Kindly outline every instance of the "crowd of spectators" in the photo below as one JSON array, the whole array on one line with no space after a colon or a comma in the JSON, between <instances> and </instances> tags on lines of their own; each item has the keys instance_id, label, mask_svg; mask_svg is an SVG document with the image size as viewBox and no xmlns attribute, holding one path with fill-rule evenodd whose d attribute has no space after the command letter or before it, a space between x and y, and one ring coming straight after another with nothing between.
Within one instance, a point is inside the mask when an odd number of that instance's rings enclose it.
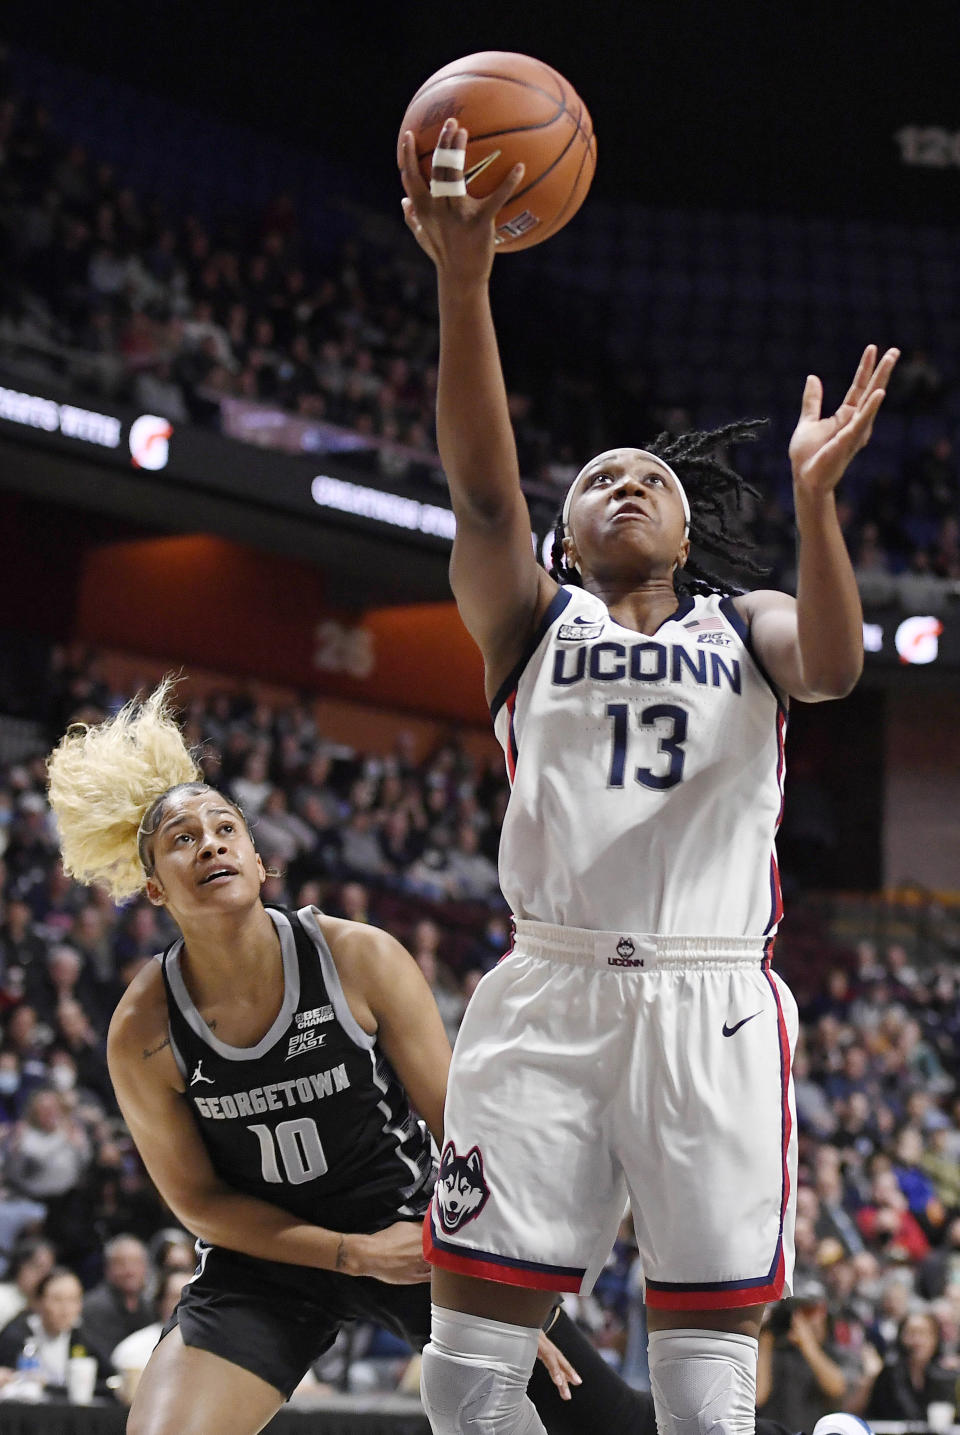
<instances>
[{"instance_id":1,"label":"crowd of spectators","mask_svg":"<svg viewBox=\"0 0 960 1435\"><path fill-rule=\"evenodd\" d=\"M264 212L234 213L215 221L172 211L56 130L46 108L16 94L0 72L0 337L9 352L37 353L50 342L87 358L73 376L176 423L218 424L231 398L267 404L313 424L334 425L355 466L370 470L374 481L440 482L434 443L437 335L432 273L399 223L376 242L354 236L332 257L305 236L291 195L279 194ZM584 455L626 424L641 433L689 427L696 417L682 393L665 400L650 375L618 374L610 355L598 357L604 376L574 380L580 341L575 331L559 336L551 364L529 367L509 398L523 471L541 497L561 493ZM841 517L859 574L881 594L890 575L960 580L957 455L947 424L862 487L845 488ZM933 355L917 347L905 355L891 390L887 410L908 419L941 413L947 388ZM756 517L756 535L777 579L790 581L793 527L773 481Z\"/></svg>"},{"instance_id":2,"label":"crowd of spectators","mask_svg":"<svg viewBox=\"0 0 960 1435\"><path fill-rule=\"evenodd\" d=\"M760 1344L758 1406L762 1414L791 1428L810 1431L820 1416L841 1408L871 1419L926 1422L930 1405L955 1407L960 1365L960 1053L960 966L945 957L919 970L899 942L881 951L866 938L839 959L813 996L801 1008L801 1033L794 1065L799 1152L794 1297L770 1308ZM647 1379L637 1269L628 1221L595 1295L579 1312L632 1380Z\"/></svg>"},{"instance_id":3,"label":"crowd of spectators","mask_svg":"<svg viewBox=\"0 0 960 1435\"><path fill-rule=\"evenodd\" d=\"M927 1404L952 1399L960 1358L960 963L946 951L919 967L904 944L830 947L825 975L801 993L801 1036L795 1061L799 1167L796 1298L774 1308L761 1343L760 1406L792 1429L810 1430L818 1415L840 1406L878 1418L925 1418ZM0 1367L7 1340L44 1320L49 1276L75 1339L109 1366L112 1350L141 1326L156 1328L158 1306L173 1299L167 1273L189 1267L193 1259L144 1173L115 1105L105 1061L104 1036L108 1017L126 983L173 935L161 911L138 900L119 910L99 891L82 889L63 875L44 789L44 761L39 756L0 768L0 1257L9 1263L0 1294ZM507 787L500 770L469 760L454 736L421 759L402 730L390 755L372 758L326 740L305 699L278 705L226 690L184 702L183 720L209 778L242 804L272 875L264 896L285 905L315 902L353 919L384 924L406 943L432 986L452 1039L472 989L508 946L508 918L496 886L495 851ZM642 1291L629 1220L593 1296L569 1304L609 1359L635 1384L646 1380ZM69 720L113 712L126 695L111 690L95 657L54 653L43 717L51 744ZM399 1355L367 1333L359 1346L375 1353L361 1362L340 1359L342 1384L396 1377ZM54 1349L49 1380L57 1385Z\"/></svg>"}]
</instances>

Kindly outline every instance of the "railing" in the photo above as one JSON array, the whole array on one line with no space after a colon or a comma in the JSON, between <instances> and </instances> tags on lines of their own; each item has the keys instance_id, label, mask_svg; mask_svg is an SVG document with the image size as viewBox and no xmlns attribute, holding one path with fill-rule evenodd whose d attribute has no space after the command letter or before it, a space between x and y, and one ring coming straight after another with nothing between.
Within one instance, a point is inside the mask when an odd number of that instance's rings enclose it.
<instances>
[{"instance_id":1,"label":"railing","mask_svg":"<svg viewBox=\"0 0 960 1435\"><path fill-rule=\"evenodd\" d=\"M823 893L806 897L803 904L818 915L829 935L849 949L859 941L871 941L882 955L884 949L894 944L903 946L914 964L923 967L942 960L960 961L960 891L935 892L918 885L910 885L874 894L844 893Z\"/></svg>"}]
</instances>

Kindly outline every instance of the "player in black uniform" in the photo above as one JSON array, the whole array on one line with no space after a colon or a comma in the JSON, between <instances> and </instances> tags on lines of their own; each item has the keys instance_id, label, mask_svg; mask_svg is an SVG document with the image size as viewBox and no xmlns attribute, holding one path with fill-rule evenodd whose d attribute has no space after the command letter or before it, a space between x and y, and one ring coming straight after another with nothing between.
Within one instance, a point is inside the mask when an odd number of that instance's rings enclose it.
<instances>
[{"instance_id":1,"label":"player in black uniform","mask_svg":"<svg viewBox=\"0 0 960 1435\"><path fill-rule=\"evenodd\" d=\"M370 1318L423 1347L430 1332L429 1270L421 1255L421 1224L435 1182L429 1133L442 1145L442 1115L450 1050L432 994L412 958L385 932L307 909L294 913L264 907L259 897L264 870L239 808L203 783L166 708L163 686L142 707L130 706L109 723L70 731L50 759L50 795L60 828L65 867L81 880L104 882L119 899L143 889L176 920L182 936L130 984L111 1022L108 1058L118 1100L149 1172L178 1219L199 1237L200 1263L142 1376L128 1422L128 1435L256 1435L348 1320ZM655 1435L652 1400L625 1386L561 1311L530 1383L530 1394L550 1435L581 1435L603 1427L613 1435Z\"/></svg>"},{"instance_id":2,"label":"player in black uniform","mask_svg":"<svg viewBox=\"0 0 960 1435\"><path fill-rule=\"evenodd\" d=\"M256 1201L280 1204L291 1215L336 1232L379 1232L398 1222L421 1222L435 1181L429 1132L414 1116L377 1035L361 1025L347 1000L325 930L339 953L358 933L310 908L292 914L273 908L266 910L278 940L284 990L275 1017L260 1007L260 1039L240 1047L213 1031L192 998L184 972L186 945L181 938L161 958L170 1048L181 1077L188 1106L219 1181ZM370 1281L377 1262L356 1264L346 1236L340 1236L332 1273L262 1259L200 1239L201 1274L185 1293L169 1328L177 1324L184 1339L233 1360L242 1349L243 1363L275 1386L278 1382L277 1348L259 1319L223 1323L220 1317L223 1287L248 1291L259 1314L266 1295L276 1303L281 1325L288 1326L291 1309L306 1291L307 1303L284 1341L283 1389L288 1393L346 1319L368 1315L416 1342L423 1300L416 1285ZM213 823L242 831L236 811L228 815L219 794L200 792L187 807L210 808ZM424 996L407 968L405 952L383 953L398 981L408 980L415 1008ZM433 1117L442 1089L427 1078L417 1086ZM404 1256L399 1274L421 1274L415 1252ZM181 808L168 831L178 835L193 819ZM403 1252L417 1228L405 1223L398 1233ZM441 1047L436 1033L428 1033L423 1048ZM353 1003L366 1018L363 1000L354 984ZM420 1013L412 1010L411 1039L420 1026ZM404 1066L404 1054L393 1044L390 1053ZM229 847L218 857L208 861L228 863ZM234 879L207 877L208 886ZM360 929L361 944L368 946L370 934Z\"/></svg>"},{"instance_id":3,"label":"player in black uniform","mask_svg":"<svg viewBox=\"0 0 960 1435\"><path fill-rule=\"evenodd\" d=\"M347 1319L375 1319L421 1347L430 1333L429 1270L421 1254L421 1223L433 1186L429 1133L440 1143L449 1046L430 990L410 956L387 933L308 910L295 914L265 908L259 898L264 869L239 809L205 784L166 707L166 684L142 706L131 705L109 723L71 729L50 759L50 797L59 824L65 868L80 880L105 884L119 901L143 890L174 918L183 936L130 984L111 1022L108 1057L118 1099L148 1171L177 1217L200 1238L200 1266L144 1373L128 1423L129 1435L234 1435L261 1430ZM569 1363L545 1340L535 1399L554 1408L551 1431L584 1430L558 1396L576 1379ZM583 1367L598 1366L590 1417L597 1416L608 1369L562 1314L554 1327ZM632 1408L633 1393L614 1381L611 1399Z\"/></svg>"}]
</instances>

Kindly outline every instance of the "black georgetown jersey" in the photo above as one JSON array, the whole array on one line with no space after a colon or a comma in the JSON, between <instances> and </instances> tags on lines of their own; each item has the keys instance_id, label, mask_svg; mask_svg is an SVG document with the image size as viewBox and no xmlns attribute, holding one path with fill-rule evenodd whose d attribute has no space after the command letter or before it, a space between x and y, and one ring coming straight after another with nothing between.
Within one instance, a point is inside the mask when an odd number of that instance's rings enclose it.
<instances>
[{"instance_id":1,"label":"black georgetown jersey","mask_svg":"<svg viewBox=\"0 0 960 1435\"><path fill-rule=\"evenodd\" d=\"M186 1084L186 1098L218 1176L232 1188L283 1208L303 1220L335 1230L365 1232L381 1229L399 1218L423 1216L433 1183L431 1140L423 1122L416 1120L392 1067L351 1013L313 907L294 913L267 907L280 938L285 995L271 1028L254 1047L237 1048L220 1041L193 1004L180 969L181 939L161 954L172 1050Z\"/></svg>"}]
</instances>

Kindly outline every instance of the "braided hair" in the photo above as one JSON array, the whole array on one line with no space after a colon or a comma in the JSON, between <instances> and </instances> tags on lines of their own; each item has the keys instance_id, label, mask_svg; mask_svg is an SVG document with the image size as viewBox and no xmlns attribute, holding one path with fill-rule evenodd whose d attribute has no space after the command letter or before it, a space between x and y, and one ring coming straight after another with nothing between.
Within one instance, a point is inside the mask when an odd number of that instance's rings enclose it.
<instances>
[{"instance_id":1,"label":"braided hair","mask_svg":"<svg viewBox=\"0 0 960 1435\"><path fill-rule=\"evenodd\" d=\"M769 571L750 555L755 545L745 532L743 514L744 495L760 499L760 492L716 455L727 444L755 440L768 421L764 419L735 421L710 431L695 431L676 436L664 431L645 449L671 466L681 479L691 506L690 542L700 552L726 561L746 577L757 578ZM740 590L692 555L684 568L678 568L673 579L678 593L710 592L735 593ZM563 545L566 534L561 507L555 522L549 572L562 585L583 586L579 573L566 562Z\"/></svg>"}]
</instances>

